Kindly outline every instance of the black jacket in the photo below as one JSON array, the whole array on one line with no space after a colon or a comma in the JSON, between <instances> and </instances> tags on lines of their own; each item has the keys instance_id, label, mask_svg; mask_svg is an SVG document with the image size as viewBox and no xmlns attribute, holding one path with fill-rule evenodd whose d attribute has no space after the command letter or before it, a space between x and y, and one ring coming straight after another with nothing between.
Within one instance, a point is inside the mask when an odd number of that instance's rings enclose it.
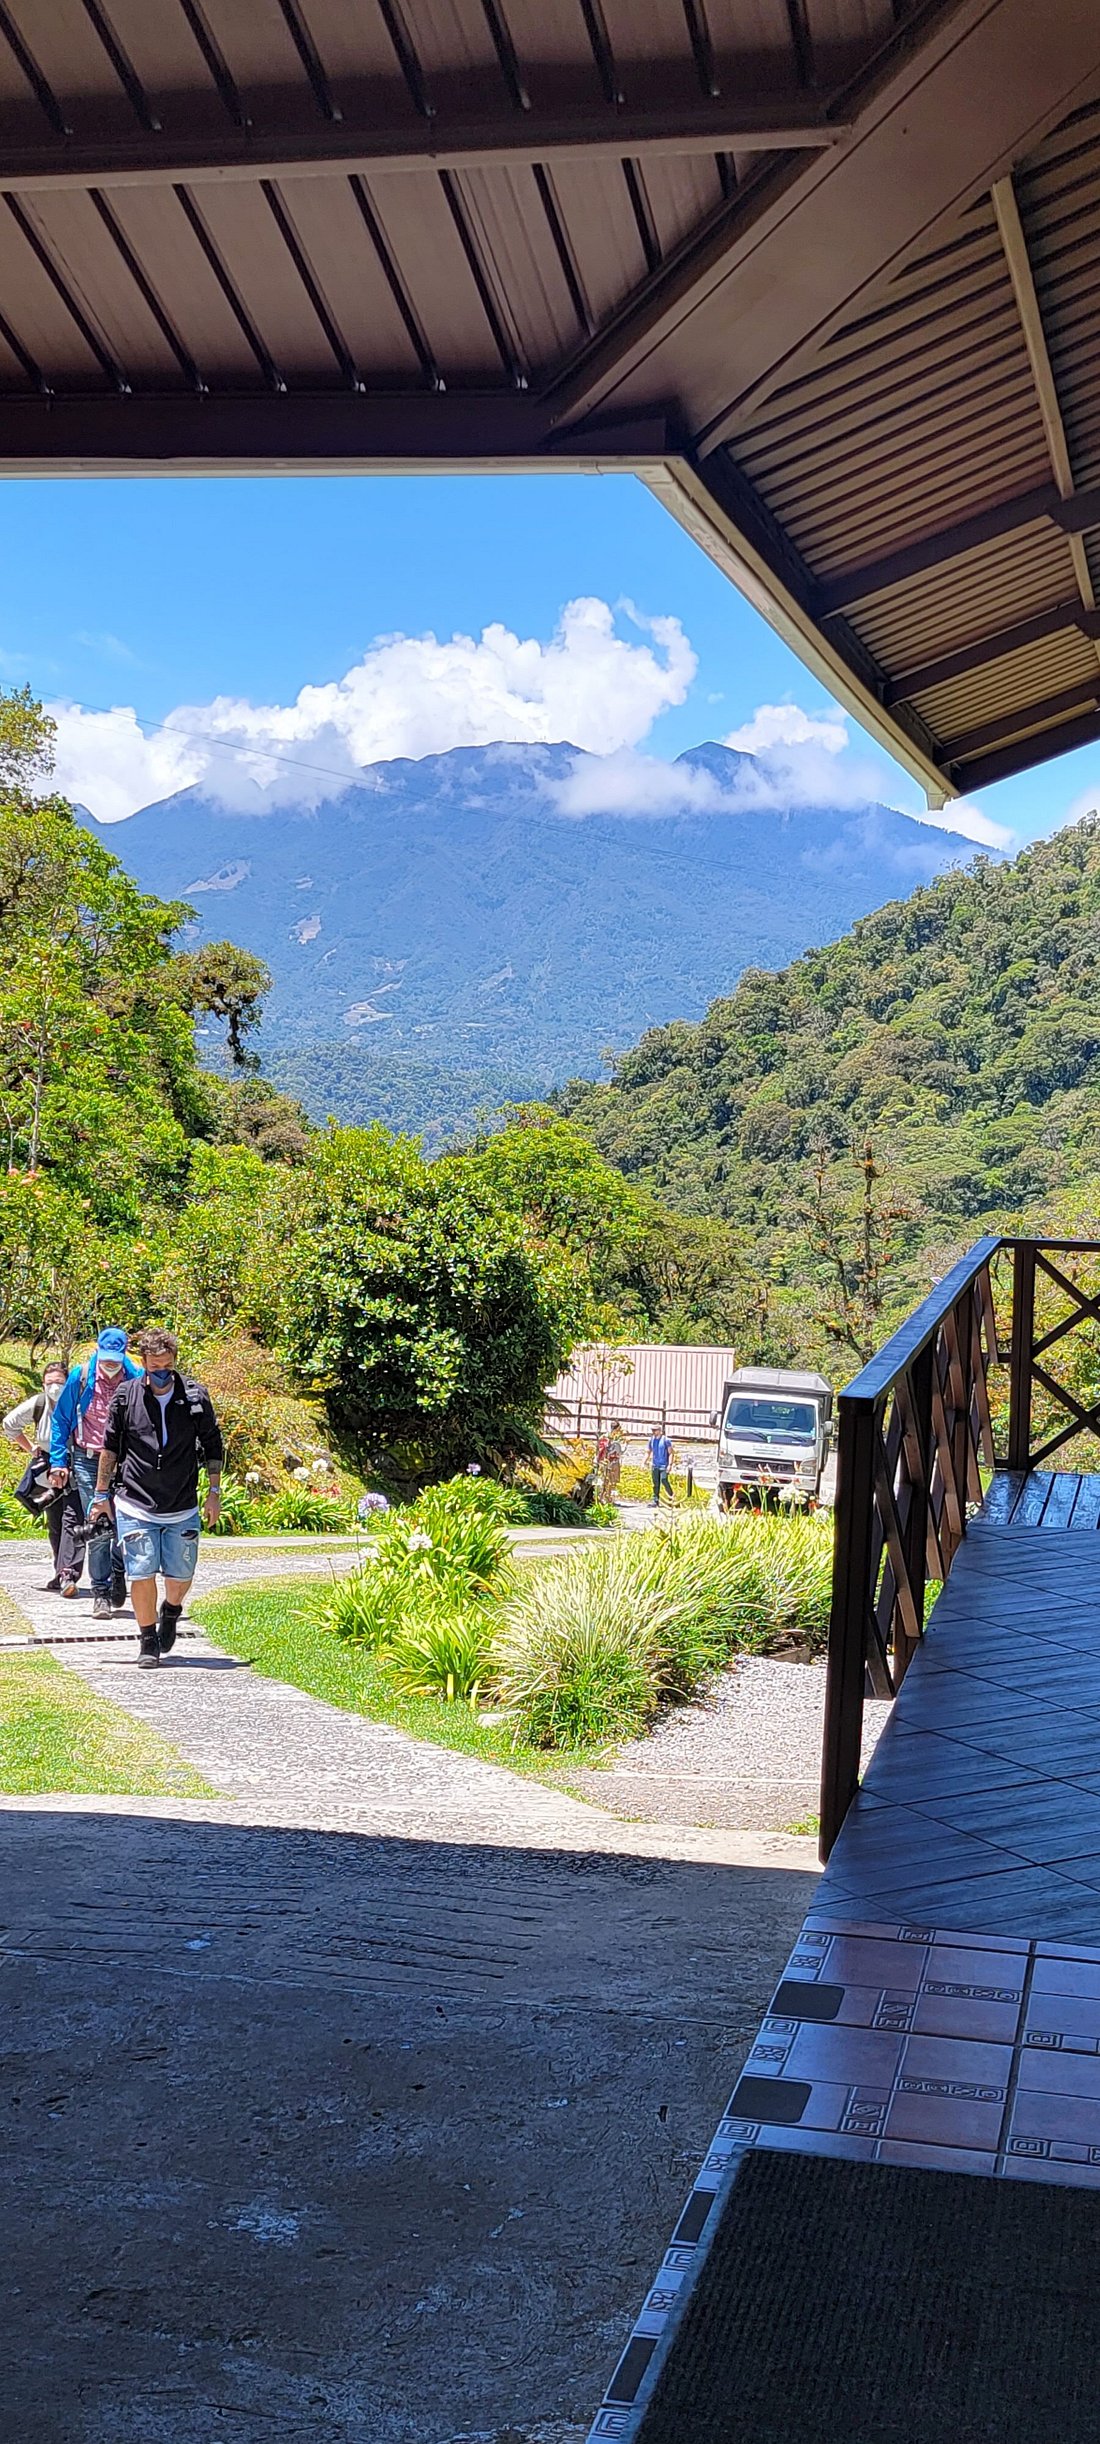
<instances>
[{"instance_id":1,"label":"black jacket","mask_svg":"<svg viewBox=\"0 0 1100 2444\"><path fill-rule=\"evenodd\" d=\"M219 1469L223 1458L223 1441L208 1391L203 1385L176 1373L165 1413L167 1441L161 1448L161 1408L145 1376L126 1382L115 1396L109 1413L104 1446L118 1461L112 1492L155 1514L171 1514L198 1506L198 1471L200 1456L208 1468Z\"/></svg>"}]
</instances>

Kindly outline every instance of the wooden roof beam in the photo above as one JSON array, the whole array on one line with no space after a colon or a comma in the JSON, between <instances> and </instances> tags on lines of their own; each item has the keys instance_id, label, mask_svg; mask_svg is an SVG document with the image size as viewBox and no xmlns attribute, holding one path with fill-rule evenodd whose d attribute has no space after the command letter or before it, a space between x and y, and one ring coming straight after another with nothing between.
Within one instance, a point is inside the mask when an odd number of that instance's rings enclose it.
<instances>
[{"instance_id":1,"label":"wooden roof beam","mask_svg":"<svg viewBox=\"0 0 1100 2444\"><path fill-rule=\"evenodd\" d=\"M330 390L219 394L89 394L42 398L12 394L0 395L0 477L129 474L515 472L555 470L651 472L666 465L675 447L664 418L656 414L600 423L556 435L542 406L528 393L415 390L364 395L336 386Z\"/></svg>"},{"instance_id":2,"label":"wooden roof beam","mask_svg":"<svg viewBox=\"0 0 1100 2444\"><path fill-rule=\"evenodd\" d=\"M1085 488L1064 501L1052 482L986 508L951 526L921 537L878 560L843 571L819 585L815 601L818 617L827 617L994 542L1047 519L1067 535L1080 535L1100 526L1100 487Z\"/></svg>"},{"instance_id":3,"label":"wooden roof beam","mask_svg":"<svg viewBox=\"0 0 1100 2444\"><path fill-rule=\"evenodd\" d=\"M1055 727L1047 727L1009 745L995 750L961 766L955 785L971 793L979 791L1057 757L1100 741L1100 710L1064 720Z\"/></svg>"},{"instance_id":4,"label":"wooden roof beam","mask_svg":"<svg viewBox=\"0 0 1100 2444\"><path fill-rule=\"evenodd\" d=\"M811 152L835 148L849 132L846 124L829 121L819 99L797 93L767 102L699 99L665 108L596 106L553 112L530 111L472 119L414 118L407 108L369 126L342 120L274 127L252 124L189 133L168 123L160 132L84 142L73 137L26 147L0 147L0 191L38 193L64 188L220 183L307 175L541 164L566 159L710 156L724 151Z\"/></svg>"},{"instance_id":5,"label":"wooden roof beam","mask_svg":"<svg viewBox=\"0 0 1100 2444\"><path fill-rule=\"evenodd\" d=\"M1063 601L1051 608L924 663L904 669L888 682L883 699L887 706L907 702L931 690L973 673L1047 638L1076 630L1090 638L1100 638L1100 612L1086 612L1077 599Z\"/></svg>"},{"instance_id":6,"label":"wooden roof beam","mask_svg":"<svg viewBox=\"0 0 1100 2444\"><path fill-rule=\"evenodd\" d=\"M1027 732L1045 730L1069 716L1095 709L1100 699L1100 672L1044 699L1026 704L946 741L943 748L944 763L950 767L969 764L974 758L996 747L1008 744Z\"/></svg>"},{"instance_id":7,"label":"wooden roof beam","mask_svg":"<svg viewBox=\"0 0 1100 2444\"><path fill-rule=\"evenodd\" d=\"M701 453L715 449L756 418L763 400L815 362L828 339L919 249L1100 84L1093 0L1001 0L917 0L872 62L835 105L854 121L849 143L809 160L776 165L680 249L555 381L552 392L560 416L592 414L618 395L675 398ZM697 409L678 385L686 325L698 317Z\"/></svg>"},{"instance_id":8,"label":"wooden roof beam","mask_svg":"<svg viewBox=\"0 0 1100 2444\"><path fill-rule=\"evenodd\" d=\"M994 184L990 192L1026 346L1054 479L1063 501L1073 496L1074 482L1066 432L1025 234L1011 173ZM1071 560L1082 604L1087 612L1096 610L1096 599L1084 539L1079 533L1068 537Z\"/></svg>"}]
</instances>

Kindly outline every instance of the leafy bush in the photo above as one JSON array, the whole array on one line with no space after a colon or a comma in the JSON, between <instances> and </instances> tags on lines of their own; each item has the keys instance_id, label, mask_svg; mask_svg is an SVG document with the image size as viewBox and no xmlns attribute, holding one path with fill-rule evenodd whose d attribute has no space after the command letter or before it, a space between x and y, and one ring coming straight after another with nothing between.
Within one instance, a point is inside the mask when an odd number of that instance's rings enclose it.
<instances>
[{"instance_id":1,"label":"leafy bush","mask_svg":"<svg viewBox=\"0 0 1100 2444\"><path fill-rule=\"evenodd\" d=\"M523 1495L523 1516L528 1524L556 1527L579 1527L591 1524L591 1512L569 1496L550 1488L538 1488Z\"/></svg>"},{"instance_id":2,"label":"leafy bush","mask_svg":"<svg viewBox=\"0 0 1100 2444\"><path fill-rule=\"evenodd\" d=\"M493 1671L493 1650L497 1621L495 1611L487 1606L448 1607L443 1603L403 1630L391 1645L390 1660L395 1687L410 1696L431 1696L475 1705Z\"/></svg>"},{"instance_id":3,"label":"leafy bush","mask_svg":"<svg viewBox=\"0 0 1100 2444\"><path fill-rule=\"evenodd\" d=\"M259 1532L262 1520L262 1505L247 1486L243 1485L233 1473L228 1471L223 1473L221 1484L221 1502L218 1521L212 1533L223 1536L245 1535Z\"/></svg>"},{"instance_id":4,"label":"leafy bush","mask_svg":"<svg viewBox=\"0 0 1100 2444\"><path fill-rule=\"evenodd\" d=\"M259 1507L260 1530L270 1533L332 1533L351 1528L352 1517L348 1506L331 1495L302 1484L288 1483Z\"/></svg>"},{"instance_id":5,"label":"leafy bush","mask_svg":"<svg viewBox=\"0 0 1100 2444\"><path fill-rule=\"evenodd\" d=\"M389 1649L400 1633L402 1618L402 1590L394 1577L368 1562L363 1567L334 1580L331 1592L321 1606L319 1616L323 1628L348 1641L362 1645L375 1653Z\"/></svg>"},{"instance_id":6,"label":"leafy bush","mask_svg":"<svg viewBox=\"0 0 1100 2444\"><path fill-rule=\"evenodd\" d=\"M763 1631L762 1643L770 1646L784 1640L797 1640L812 1653L823 1651L827 1640L831 1595L833 1548L833 1521L829 1514L795 1512L788 1515L739 1515L715 1529L718 1536L730 1538L742 1556L742 1619L751 1615Z\"/></svg>"},{"instance_id":7,"label":"leafy bush","mask_svg":"<svg viewBox=\"0 0 1100 2444\"><path fill-rule=\"evenodd\" d=\"M822 1645L827 1627L831 1575L832 1523L814 1517L745 1517L726 1522L686 1522L670 1530L656 1528L578 1551L545 1569L508 1607L501 1645L500 1694L514 1713L518 1734L534 1745L600 1744L636 1735L665 1696L689 1697L736 1652L763 1652L795 1637L812 1650Z\"/></svg>"},{"instance_id":8,"label":"leafy bush","mask_svg":"<svg viewBox=\"0 0 1100 2444\"><path fill-rule=\"evenodd\" d=\"M413 1505L381 1514L372 1528L372 1544L359 1569L336 1583L322 1614L327 1628L342 1637L360 1642L390 1656L407 1692L467 1696L484 1681L500 1601L512 1584L511 1548L506 1525L515 1498L491 1480L460 1478L428 1488Z\"/></svg>"},{"instance_id":9,"label":"leafy bush","mask_svg":"<svg viewBox=\"0 0 1100 2444\"><path fill-rule=\"evenodd\" d=\"M413 1505L385 1514L374 1532L378 1566L408 1580L410 1598L417 1584L449 1588L456 1601L465 1595L479 1595L499 1587L511 1568L511 1546L501 1505L486 1505L482 1494L471 1495L466 1489L471 1480L460 1479L428 1488Z\"/></svg>"},{"instance_id":10,"label":"leafy bush","mask_svg":"<svg viewBox=\"0 0 1100 2444\"><path fill-rule=\"evenodd\" d=\"M671 1608L655 1586L643 1587L630 1538L572 1553L544 1571L514 1599L507 1612L500 1648L500 1694L515 1718L517 1734L534 1746L594 1746L634 1736L654 1712L661 1689L660 1644L670 1625Z\"/></svg>"}]
</instances>

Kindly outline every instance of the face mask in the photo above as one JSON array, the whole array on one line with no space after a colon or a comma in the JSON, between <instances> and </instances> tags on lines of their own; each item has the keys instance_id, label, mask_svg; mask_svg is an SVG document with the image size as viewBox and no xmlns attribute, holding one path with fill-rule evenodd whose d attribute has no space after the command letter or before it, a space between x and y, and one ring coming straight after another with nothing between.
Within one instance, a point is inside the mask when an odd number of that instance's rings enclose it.
<instances>
[{"instance_id":1,"label":"face mask","mask_svg":"<svg viewBox=\"0 0 1100 2444\"><path fill-rule=\"evenodd\" d=\"M122 1367L122 1358L100 1354L98 1361L98 1369L108 1376L112 1376L120 1372Z\"/></svg>"},{"instance_id":2,"label":"face mask","mask_svg":"<svg viewBox=\"0 0 1100 2444\"><path fill-rule=\"evenodd\" d=\"M149 1379L153 1385L159 1389L165 1388L173 1380L173 1370L169 1367L149 1368Z\"/></svg>"}]
</instances>

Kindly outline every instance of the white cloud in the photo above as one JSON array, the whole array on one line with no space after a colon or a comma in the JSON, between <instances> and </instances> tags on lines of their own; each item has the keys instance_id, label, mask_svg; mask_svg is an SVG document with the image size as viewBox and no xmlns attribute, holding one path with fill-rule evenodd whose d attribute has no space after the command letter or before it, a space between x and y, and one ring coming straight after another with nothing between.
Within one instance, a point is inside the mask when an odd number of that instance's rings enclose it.
<instances>
[{"instance_id":1,"label":"white cloud","mask_svg":"<svg viewBox=\"0 0 1100 2444\"><path fill-rule=\"evenodd\" d=\"M732 748L758 756L768 756L778 751L811 745L834 757L844 752L850 744L845 717L838 707L830 706L817 716L808 714L800 707L789 703L780 705L766 704L758 706L748 721L728 733L723 743Z\"/></svg>"},{"instance_id":2,"label":"white cloud","mask_svg":"<svg viewBox=\"0 0 1100 2444\"><path fill-rule=\"evenodd\" d=\"M46 706L57 725L54 783L61 792L89 809L102 822L111 823L200 779L203 769L201 754L187 741L160 729L144 733L132 708L122 707L93 713L62 701Z\"/></svg>"},{"instance_id":3,"label":"white cloud","mask_svg":"<svg viewBox=\"0 0 1100 2444\"><path fill-rule=\"evenodd\" d=\"M56 785L108 823L193 782L232 810L264 813L285 805L313 807L340 794L367 764L396 757L420 757L459 746L567 741L596 754L614 753L643 739L661 712L684 701L695 676L697 656L676 617L647 618L625 603L620 622L609 604L591 596L567 603L551 641L520 637L496 623L479 636L379 638L340 680L304 687L291 705L261 705L223 696L204 706L180 706L162 728L143 726L132 706L94 714L64 703L49 707L58 725ZM620 634L623 619L638 633Z\"/></svg>"},{"instance_id":4,"label":"white cloud","mask_svg":"<svg viewBox=\"0 0 1100 2444\"><path fill-rule=\"evenodd\" d=\"M997 850L1012 849L1016 844L1016 837L1011 828L997 822L970 800L962 797L948 801L942 810L921 812L919 819L930 825L960 834L979 845Z\"/></svg>"},{"instance_id":5,"label":"white cloud","mask_svg":"<svg viewBox=\"0 0 1100 2444\"><path fill-rule=\"evenodd\" d=\"M1082 790L1075 797L1061 822L1067 825L1074 825L1088 815L1100 812L1100 777L1096 782Z\"/></svg>"},{"instance_id":6,"label":"white cloud","mask_svg":"<svg viewBox=\"0 0 1100 2444\"><path fill-rule=\"evenodd\" d=\"M683 814L705 814L730 811L738 801L718 776L704 767L670 763L626 748L596 758L580 756L550 794L557 813L577 817L604 815L648 817Z\"/></svg>"},{"instance_id":7,"label":"white cloud","mask_svg":"<svg viewBox=\"0 0 1100 2444\"><path fill-rule=\"evenodd\" d=\"M553 796L558 812L576 817L613 814L642 817L683 814L824 808L856 812L881 804L985 846L1000 848L1010 845L1013 835L965 799L951 800L941 812L928 812L902 781L895 766L852 743L846 715L832 703L811 714L795 704L764 704L720 742L745 760L722 774L707 765L681 761L672 765L625 748L596 762L578 759Z\"/></svg>"}]
</instances>

